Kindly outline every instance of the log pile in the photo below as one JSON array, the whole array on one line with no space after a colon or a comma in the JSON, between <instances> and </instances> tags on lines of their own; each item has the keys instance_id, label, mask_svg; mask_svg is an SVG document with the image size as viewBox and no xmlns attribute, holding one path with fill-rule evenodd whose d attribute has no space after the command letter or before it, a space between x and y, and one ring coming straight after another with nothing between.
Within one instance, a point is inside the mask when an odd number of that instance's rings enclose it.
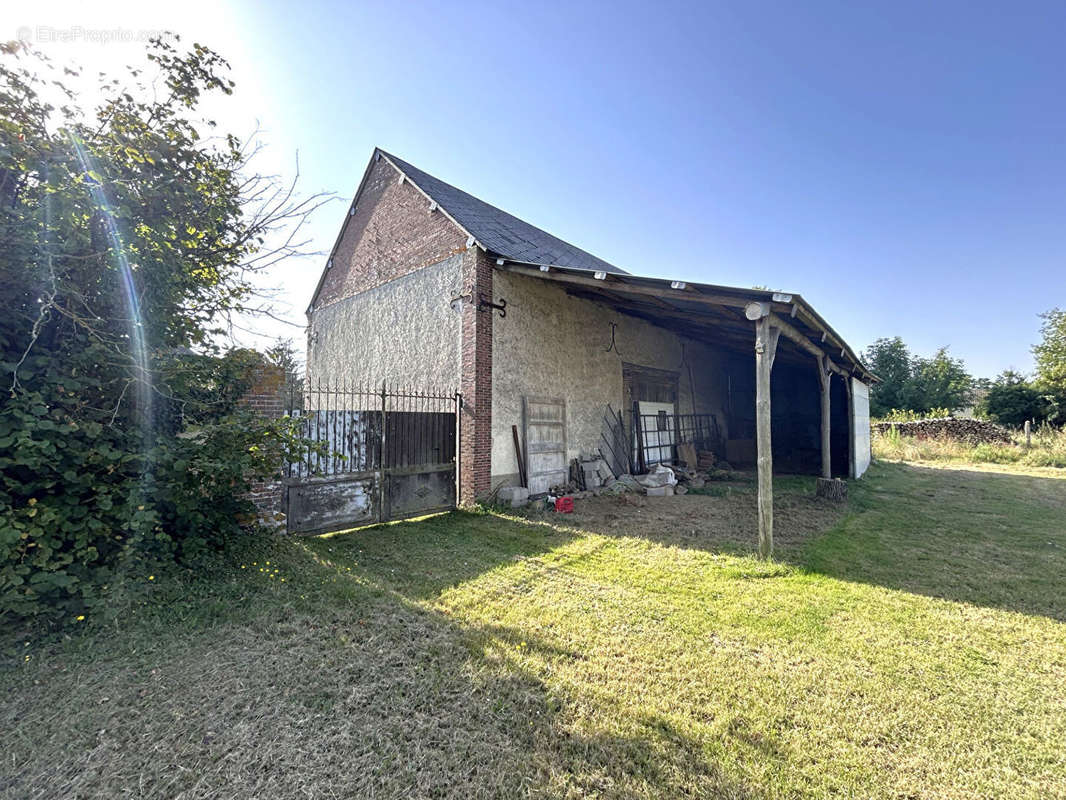
<instances>
[{"instance_id":1,"label":"log pile","mask_svg":"<svg viewBox=\"0 0 1066 800\"><path fill-rule=\"evenodd\" d=\"M897 430L900 435L921 438L947 438L973 445L982 444L1010 444L1012 440L1008 431L992 422L984 420L949 418L940 418L903 422L882 422L871 425L874 431L883 434L892 429Z\"/></svg>"}]
</instances>

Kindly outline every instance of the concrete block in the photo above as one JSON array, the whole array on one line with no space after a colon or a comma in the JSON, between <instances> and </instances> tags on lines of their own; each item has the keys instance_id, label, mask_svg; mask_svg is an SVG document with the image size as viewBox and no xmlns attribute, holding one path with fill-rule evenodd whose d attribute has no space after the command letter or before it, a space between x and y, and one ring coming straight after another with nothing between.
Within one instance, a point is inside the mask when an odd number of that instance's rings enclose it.
<instances>
[{"instance_id":1,"label":"concrete block","mask_svg":"<svg viewBox=\"0 0 1066 800\"><path fill-rule=\"evenodd\" d=\"M508 503L514 508L524 507L529 502L529 489L525 487L513 486L509 486L500 488L498 496L501 502Z\"/></svg>"},{"instance_id":2,"label":"concrete block","mask_svg":"<svg viewBox=\"0 0 1066 800\"><path fill-rule=\"evenodd\" d=\"M597 473L603 482L607 482L616 478L604 459L600 459L595 462L595 468Z\"/></svg>"},{"instance_id":3,"label":"concrete block","mask_svg":"<svg viewBox=\"0 0 1066 800\"><path fill-rule=\"evenodd\" d=\"M674 487L670 485L663 486L655 486L647 488L647 494L649 497L662 496L667 497L674 496Z\"/></svg>"}]
</instances>

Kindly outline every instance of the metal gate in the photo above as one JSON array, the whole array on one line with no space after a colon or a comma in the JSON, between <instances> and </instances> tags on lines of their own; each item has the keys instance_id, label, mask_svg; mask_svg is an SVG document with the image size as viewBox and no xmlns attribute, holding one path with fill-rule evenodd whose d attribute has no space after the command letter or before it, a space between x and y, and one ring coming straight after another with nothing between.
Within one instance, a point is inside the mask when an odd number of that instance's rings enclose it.
<instances>
[{"instance_id":1,"label":"metal gate","mask_svg":"<svg viewBox=\"0 0 1066 800\"><path fill-rule=\"evenodd\" d=\"M391 388L383 384L378 391L367 386L339 387L320 384L293 389L287 413L301 422L303 436L312 443L299 460L288 465L286 480L286 513L289 533L320 533L454 509L457 499L457 459L461 397L458 393Z\"/></svg>"},{"instance_id":2,"label":"metal gate","mask_svg":"<svg viewBox=\"0 0 1066 800\"><path fill-rule=\"evenodd\" d=\"M699 450L710 450L721 454L724 446L716 414L682 414L672 413L672 405L642 402L634 403L630 419L633 452L632 466L639 473L644 473L654 464L662 462L671 463L679 458L677 446L681 444L692 444Z\"/></svg>"}]
</instances>

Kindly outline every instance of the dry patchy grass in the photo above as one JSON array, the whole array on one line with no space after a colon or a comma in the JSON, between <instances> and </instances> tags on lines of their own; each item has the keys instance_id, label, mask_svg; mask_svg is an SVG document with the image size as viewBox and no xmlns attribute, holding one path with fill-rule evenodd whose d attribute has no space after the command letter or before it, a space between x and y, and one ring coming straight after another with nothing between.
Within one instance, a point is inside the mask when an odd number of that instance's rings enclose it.
<instances>
[{"instance_id":1,"label":"dry patchy grass","mask_svg":"<svg viewBox=\"0 0 1066 800\"><path fill-rule=\"evenodd\" d=\"M800 523L775 564L751 559L725 520L748 512L744 490L646 511L639 524L610 525L613 508L539 521L493 515L457 514L327 539L277 542L248 556L222 577L172 577L150 588L151 600L117 626L95 623L68 639L29 642L0 674L0 796L14 798L91 797L566 797L645 798L708 797L1045 797L1065 795L1066 601L1060 587L1066 564L1066 481L1035 477L876 464L868 479L856 485L846 516L810 505L807 481L782 481L779 513L831 526L819 535ZM694 512L702 503L719 515L701 527Z\"/></svg>"}]
</instances>

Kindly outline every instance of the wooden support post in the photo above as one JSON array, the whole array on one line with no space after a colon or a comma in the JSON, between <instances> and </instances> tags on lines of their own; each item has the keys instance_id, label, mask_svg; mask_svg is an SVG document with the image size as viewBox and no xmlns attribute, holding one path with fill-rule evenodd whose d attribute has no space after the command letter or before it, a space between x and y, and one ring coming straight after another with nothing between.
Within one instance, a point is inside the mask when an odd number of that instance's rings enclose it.
<instances>
[{"instance_id":1,"label":"wooden support post","mask_svg":"<svg viewBox=\"0 0 1066 800\"><path fill-rule=\"evenodd\" d=\"M771 370L778 337L772 333L769 316L764 314L756 323L755 351L756 359L756 415L758 494L758 532L760 557L768 559L772 556L773 544L773 496L771 422Z\"/></svg>"},{"instance_id":2,"label":"wooden support post","mask_svg":"<svg viewBox=\"0 0 1066 800\"><path fill-rule=\"evenodd\" d=\"M824 355L818 357L818 365L821 395L821 473L823 478L828 479L832 478L831 447L831 375Z\"/></svg>"}]
</instances>

